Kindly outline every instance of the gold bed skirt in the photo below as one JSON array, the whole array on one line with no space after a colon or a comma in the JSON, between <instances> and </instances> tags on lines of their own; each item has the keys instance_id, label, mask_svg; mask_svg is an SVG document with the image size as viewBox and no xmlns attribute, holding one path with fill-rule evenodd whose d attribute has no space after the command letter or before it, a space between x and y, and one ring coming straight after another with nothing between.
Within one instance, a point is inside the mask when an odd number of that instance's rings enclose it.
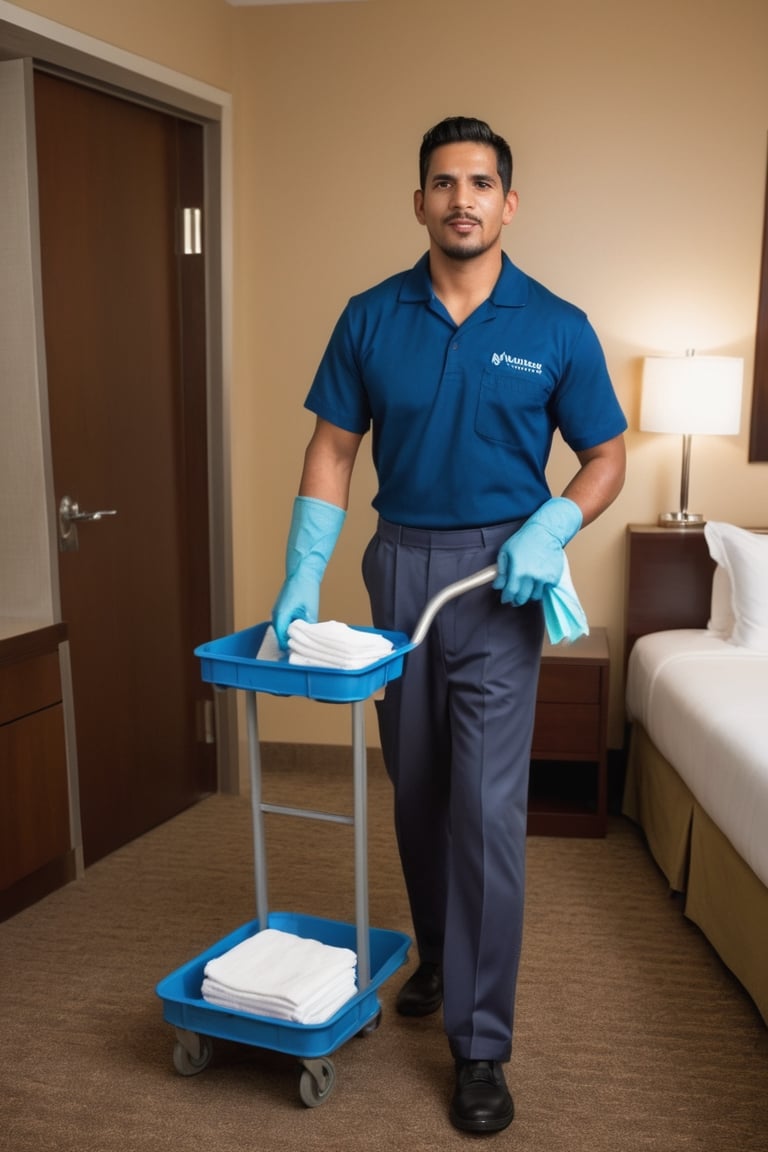
<instances>
[{"instance_id":1,"label":"gold bed skirt","mask_svg":"<svg viewBox=\"0 0 768 1152\"><path fill-rule=\"evenodd\" d=\"M764 1021L768 1024L768 891L693 797L691 792L655 746L641 725L632 725L623 806L623 812L643 829L650 851L673 890L684 894L684 914L700 928L727 966L751 995Z\"/></svg>"}]
</instances>

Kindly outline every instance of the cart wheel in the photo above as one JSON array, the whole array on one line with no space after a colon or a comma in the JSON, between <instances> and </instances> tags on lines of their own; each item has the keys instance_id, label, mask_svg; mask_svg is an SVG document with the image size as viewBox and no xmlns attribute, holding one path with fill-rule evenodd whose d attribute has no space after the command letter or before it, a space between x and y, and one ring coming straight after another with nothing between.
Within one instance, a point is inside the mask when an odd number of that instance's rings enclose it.
<instances>
[{"instance_id":1,"label":"cart wheel","mask_svg":"<svg viewBox=\"0 0 768 1152\"><path fill-rule=\"evenodd\" d=\"M375 1016L365 1024L361 1030L357 1034L358 1037L363 1038L369 1036L379 1028L382 1018L382 1010L380 1007Z\"/></svg>"},{"instance_id":2,"label":"cart wheel","mask_svg":"<svg viewBox=\"0 0 768 1152\"><path fill-rule=\"evenodd\" d=\"M187 1076L195 1075L204 1070L210 1062L212 1055L212 1043L208 1037L199 1036L199 1053L197 1057L193 1057L185 1046L177 1039L173 1051L173 1062L175 1069L180 1075Z\"/></svg>"},{"instance_id":3,"label":"cart wheel","mask_svg":"<svg viewBox=\"0 0 768 1152\"><path fill-rule=\"evenodd\" d=\"M322 1058L304 1061L304 1066L300 1076L299 1089L300 1097L305 1106L312 1108L323 1104L328 1098L333 1090L335 1082L335 1071L333 1063L329 1059Z\"/></svg>"}]
</instances>

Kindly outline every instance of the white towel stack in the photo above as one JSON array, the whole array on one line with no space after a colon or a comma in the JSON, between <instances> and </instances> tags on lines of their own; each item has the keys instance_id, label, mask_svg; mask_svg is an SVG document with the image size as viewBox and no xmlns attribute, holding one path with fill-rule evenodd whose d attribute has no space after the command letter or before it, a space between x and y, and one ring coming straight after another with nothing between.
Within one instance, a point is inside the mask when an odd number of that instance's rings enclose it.
<instances>
[{"instance_id":1,"label":"white towel stack","mask_svg":"<svg viewBox=\"0 0 768 1152\"><path fill-rule=\"evenodd\" d=\"M329 667L346 670L363 668L375 663L393 651L394 646L386 637L374 631L364 631L333 620L312 624L296 619L288 626L288 645L291 663L314 666Z\"/></svg>"},{"instance_id":2,"label":"white towel stack","mask_svg":"<svg viewBox=\"0 0 768 1152\"><path fill-rule=\"evenodd\" d=\"M201 992L205 1000L218 1006L307 1025L322 1023L331 1018L356 992L356 955L353 951L267 927L206 964Z\"/></svg>"}]
</instances>

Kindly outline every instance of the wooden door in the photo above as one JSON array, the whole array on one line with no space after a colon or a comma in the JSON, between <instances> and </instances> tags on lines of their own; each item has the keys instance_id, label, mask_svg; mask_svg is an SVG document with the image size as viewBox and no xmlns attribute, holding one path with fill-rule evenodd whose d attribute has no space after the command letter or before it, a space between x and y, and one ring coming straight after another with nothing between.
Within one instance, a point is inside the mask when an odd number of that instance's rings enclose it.
<instances>
[{"instance_id":1,"label":"wooden door","mask_svg":"<svg viewBox=\"0 0 768 1152\"><path fill-rule=\"evenodd\" d=\"M202 195L202 128L174 117L53 76L36 73L35 94L44 324L56 506L67 496L83 512L115 511L113 516L65 523L65 550L58 552L62 611L70 636L81 820L85 863L90 863L189 806L215 786L214 747L207 741L201 717L208 691L201 683L193 647L210 636L206 443L204 257L180 252L180 197L187 193L199 208Z\"/></svg>"}]
</instances>

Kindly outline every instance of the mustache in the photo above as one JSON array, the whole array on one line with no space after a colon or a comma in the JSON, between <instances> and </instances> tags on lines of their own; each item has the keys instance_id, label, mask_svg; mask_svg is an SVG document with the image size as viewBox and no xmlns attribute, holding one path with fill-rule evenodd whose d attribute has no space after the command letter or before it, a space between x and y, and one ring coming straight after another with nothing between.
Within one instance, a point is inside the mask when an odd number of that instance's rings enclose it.
<instances>
[{"instance_id":1,"label":"mustache","mask_svg":"<svg viewBox=\"0 0 768 1152\"><path fill-rule=\"evenodd\" d=\"M465 221L479 224L481 223L480 219L466 212L454 212L446 217L444 220L445 223L450 223L458 221Z\"/></svg>"}]
</instances>

